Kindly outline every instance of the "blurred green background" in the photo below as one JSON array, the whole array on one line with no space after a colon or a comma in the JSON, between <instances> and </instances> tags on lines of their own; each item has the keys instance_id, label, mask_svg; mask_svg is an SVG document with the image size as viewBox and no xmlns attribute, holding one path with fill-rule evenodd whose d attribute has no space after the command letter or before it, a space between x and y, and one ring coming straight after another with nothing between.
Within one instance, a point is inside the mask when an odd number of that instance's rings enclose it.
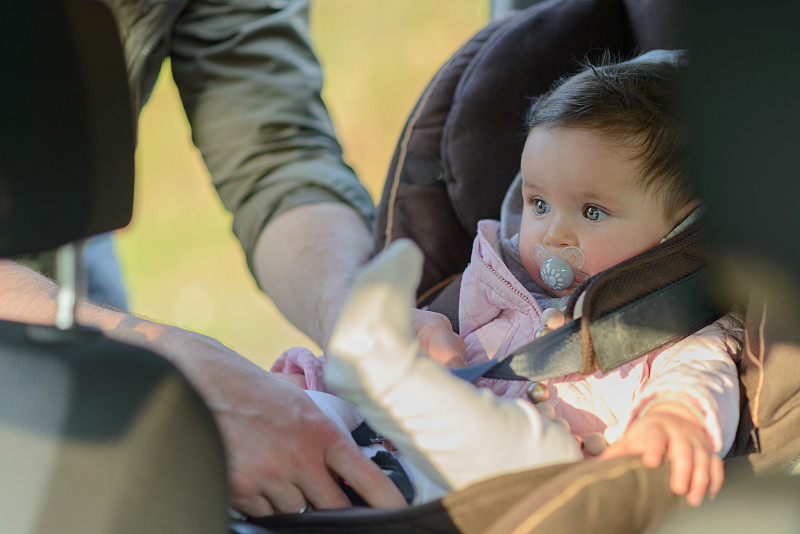
<instances>
[{"instance_id":1,"label":"blurred green background","mask_svg":"<svg viewBox=\"0 0 800 534\"><path fill-rule=\"evenodd\" d=\"M191 144L189 130L167 64L152 97L141 116L136 165L136 189L133 223L117 233L116 243L133 314L211 335L265 368L285 349L296 344L320 350L281 316L268 299L258 291L246 267L242 253L230 229L231 218L220 204L199 154ZM389 162L401 129L418 96L439 67L467 39L489 21L489 0L312 0L311 37L326 74L324 96L344 148L345 160L355 169L376 201L379 197Z\"/></svg>"}]
</instances>

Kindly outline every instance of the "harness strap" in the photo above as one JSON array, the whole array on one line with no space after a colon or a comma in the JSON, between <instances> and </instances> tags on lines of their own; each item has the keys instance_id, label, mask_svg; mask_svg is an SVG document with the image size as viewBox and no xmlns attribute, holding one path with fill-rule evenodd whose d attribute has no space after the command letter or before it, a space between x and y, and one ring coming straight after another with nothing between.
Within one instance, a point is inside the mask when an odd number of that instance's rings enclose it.
<instances>
[{"instance_id":1,"label":"harness strap","mask_svg":"<svg viewBox=\"0 0 800 534\"><path fill-rule=\"evenodd\" d=\"M409 504L413 501L415 490L406 472L398 460L389 451L379 451L371 458L394 483ZM373 430L366 421L362 421L351 433L356 443L363 447L383 442L388 440ZM341 487L354 506L369 506L344 480Z\"/></svg>"},{"instance_id":2,"label":"harness strap","mask_svg":"<svg viewBox=\"0 0 800 534\"><path fill-rule=\"evenodd\" d=\"M623 364L688 335L719 318L722 313L707 290L712 267L707 265L699 270L655 291L590 321L589 328L598 366L602 372L607 372ZM581 322L584 318L579 318L527 344L505 358L453 370L454 375L471 382L481 377L511 380L537 381L579 372L584 368L581 341Z\"/></svg>"}]
</instances>

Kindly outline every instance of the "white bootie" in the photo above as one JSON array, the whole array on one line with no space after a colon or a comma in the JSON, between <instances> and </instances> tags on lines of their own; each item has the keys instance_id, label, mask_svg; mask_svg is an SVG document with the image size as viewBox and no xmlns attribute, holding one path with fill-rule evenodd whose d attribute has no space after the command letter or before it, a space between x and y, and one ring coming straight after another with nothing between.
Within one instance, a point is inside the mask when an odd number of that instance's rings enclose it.
<instances>
[{"instance_id":1,"label":"white bootie","mask_svg":"<svg viewBox=\"0 0 800 534\"><path fill-rule=\"evenodd\" d=\"M577 441L560 426L542 418L534 406L525 400L498 398L488 390L478 389L454 376L444 367L434 362L421 353L412 332L411 317L415 291L420 279L422 254L411 241L402 240L396 242L367 265L357 278L330 340L325 373L326 383L334 392L358 406L373 429L391 440L394 445L441 486L453 490L494 475L548 464L580 460L582 456Z\"/></svg>"}]
</instances>

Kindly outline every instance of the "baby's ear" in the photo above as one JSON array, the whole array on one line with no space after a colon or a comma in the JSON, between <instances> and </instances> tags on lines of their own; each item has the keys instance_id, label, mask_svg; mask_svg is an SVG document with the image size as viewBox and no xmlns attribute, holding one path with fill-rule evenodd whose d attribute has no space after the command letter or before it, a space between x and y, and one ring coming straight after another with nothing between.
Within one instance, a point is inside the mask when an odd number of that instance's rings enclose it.
<instances>
[{"instance_id":1,"label":"baby's ear","mask_svg":"<svg viewBox=\"0 0 800 534\"><path fill-rule=\"evenodd\" d=\"M694 198L688 202L682 207L678 210L673 219L673 224L676 225L680 224L683 220L691 214L696 208L700 207L703 203L702 199L698 198Z\"/></svg>"}]
</instances>

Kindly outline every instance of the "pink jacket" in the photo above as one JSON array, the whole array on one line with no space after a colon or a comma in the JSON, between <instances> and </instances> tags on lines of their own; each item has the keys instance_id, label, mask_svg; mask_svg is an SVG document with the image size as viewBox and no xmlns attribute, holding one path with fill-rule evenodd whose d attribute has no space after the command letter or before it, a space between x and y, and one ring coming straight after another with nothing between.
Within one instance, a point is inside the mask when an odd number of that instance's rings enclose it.
<instances>
[{"instance_id":1,"label":"pink jacket","mask_svg":"<svg viewBox=\"0 0 800 534\"><path fill-rule=\"evenodd\" d=\"M595 432L603 433L610 444L621 437L629 421L653 403L663 400L677 401L686 404L704 418L716 450L721 456L730 448L738 425L739 403L737 370L733 358L740 347L743 332L741 320L733 314L729 314L685 339L623 365L608 374L598 372L585 377L577 373L546 381L549 392L548 402L554 409L556 417L566 420L574 434L583 437ZM496 221L480 221L470 264L463 276L460 298L460 329L467 346L467 366L504 356L530 341L540 324L541 307L504 264L497 250L500 224ZM525 397L526 382L480 379L476 385L488 388L500 396Z\"/></svg>"}]
</instances>

